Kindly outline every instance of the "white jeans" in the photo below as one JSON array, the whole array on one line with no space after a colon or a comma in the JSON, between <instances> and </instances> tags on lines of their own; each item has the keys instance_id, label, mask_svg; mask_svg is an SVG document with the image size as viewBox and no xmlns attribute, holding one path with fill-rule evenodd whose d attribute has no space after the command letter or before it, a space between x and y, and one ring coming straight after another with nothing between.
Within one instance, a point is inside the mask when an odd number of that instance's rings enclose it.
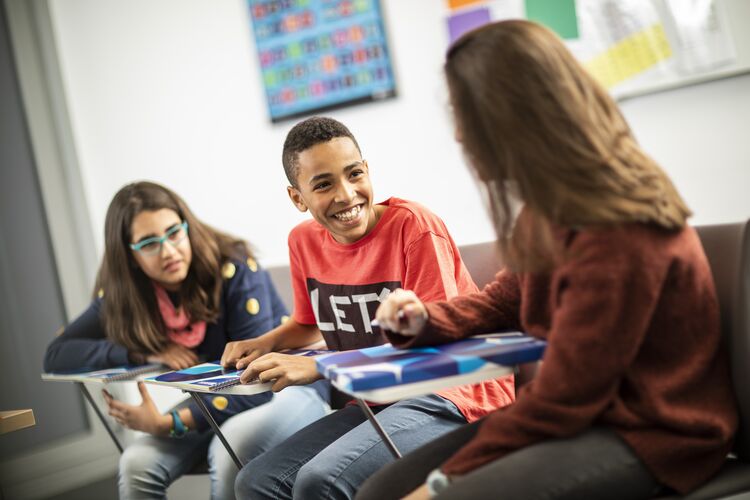
<instances>
[{"instance_id":1,"label":"white jeans","mask_svg":"<svg viewBox=\"0 0 750 500\"><path fill-rule=\"evenodd\" d=\"M219 439L209 430L201 433L190 432L182 438L168 438L148 436L139 439L126 448L120 460L118 479L120 499L165 498L167 487L182 475L189 472L207 457L211 484L211 498L217 500L234 498L234 484L238 469ZM287 388L276 394L270 402L238 414L225 421L221 427L222 433L243 464L279 444L297 431L325 415L328 411L328 406L314 389L301 386Z\"/></svg>"}]
</instances>

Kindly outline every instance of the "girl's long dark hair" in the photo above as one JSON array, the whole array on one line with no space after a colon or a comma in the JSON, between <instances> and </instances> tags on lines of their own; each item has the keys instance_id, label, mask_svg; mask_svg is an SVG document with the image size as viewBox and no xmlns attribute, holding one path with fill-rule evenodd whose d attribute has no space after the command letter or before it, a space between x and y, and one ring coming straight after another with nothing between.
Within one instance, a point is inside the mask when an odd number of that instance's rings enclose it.
<instances>
[{"instance_id":1,"label":"girl's long dark hair","mask_svg":"<svg viewBox=\"0 0 750 500\"><path fill-rule=\"evenodd\" d=\"M110 340L125 347L130 351L142 353L158 353L166 346L167 339L150 279L144 274L135 260L129 246L133 219L141 212L168 209L175 211L183 221L188 222L192 259L188 273L178 292L181 305L192 320L212 322L218 319L222 286L221 266L231 259L245 259L253 255L247 243L208 226L195 217L186 204L178 195L165 187L152 182L138 182L124 186L114 197L108 208L105 221L105 245L104 256L96 279L95 294L103 294L104 298L101 312L106 333Z\"/></svg>"}]
</instances>

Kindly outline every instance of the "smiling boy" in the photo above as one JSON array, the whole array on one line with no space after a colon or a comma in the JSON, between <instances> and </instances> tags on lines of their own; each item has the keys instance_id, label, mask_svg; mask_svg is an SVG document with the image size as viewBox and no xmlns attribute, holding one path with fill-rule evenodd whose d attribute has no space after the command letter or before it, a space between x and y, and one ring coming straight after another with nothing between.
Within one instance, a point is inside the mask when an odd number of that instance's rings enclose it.
<instances>
[{"instance_id":1,"label":"smiling boy","mask_svg":"<svg viewBox=\"0 0 750 500\"><path fill-rule=\"evenodd\" d=\"M295 384L308 384L320 378L313 359L271 352L300 347L323 338L330 349L345 350L381 345L387 341L380 330L370 325L379 303L397 287L412 290L423 300L440 300L477 291L442 220L420 205L393 197L381 203L374 203L368 163L363 159L356 139L344 125L329 118L313 117L294 126L285 140L282 160L289 183L288 194L298 211L310 211L313 219L297 225L289 235L290 264L294 294L294 314L289 321L260 338L228 344L221 363L246 368L243 381L257 376L262 380L275 380L274 391ZM350 405L304 428L281 445L246 464L234 485L238 498L352 498L361 482L393 458L360 409ZM513 378L508 377L373 408L381 424L402 452L409 451L461 425L472 422L513 400Z\"/></svg>"}]
</instances>

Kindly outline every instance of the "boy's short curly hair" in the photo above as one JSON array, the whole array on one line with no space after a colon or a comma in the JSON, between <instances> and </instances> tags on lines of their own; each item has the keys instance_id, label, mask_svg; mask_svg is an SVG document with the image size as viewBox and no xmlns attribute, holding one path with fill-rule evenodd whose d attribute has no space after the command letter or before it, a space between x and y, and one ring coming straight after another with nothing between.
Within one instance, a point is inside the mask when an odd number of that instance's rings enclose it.
<instances>
[{"instance_id":1,"label":"boy's short curly hair","mask_svg":"<svg viewBox=\"0 0 750 500\"><path fill-rule=\"evenodd\" d=\"M288 133L283 146L282 161L286 176L290 184L294 187L298 187L297 178L299 173L298 164L298 157L300 153L318 144L324 143L339 137L347 137L352 140L357 149L361 153L359 146L354 136L345 125L336 120L326 117L315 116L297 123Z\"/></svg>"}]
</instances>

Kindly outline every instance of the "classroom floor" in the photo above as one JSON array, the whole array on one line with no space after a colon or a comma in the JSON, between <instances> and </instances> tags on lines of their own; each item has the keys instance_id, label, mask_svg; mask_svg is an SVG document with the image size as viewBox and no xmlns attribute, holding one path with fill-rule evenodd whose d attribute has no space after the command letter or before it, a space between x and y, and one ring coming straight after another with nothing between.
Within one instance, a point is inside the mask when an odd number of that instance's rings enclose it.
<instances>
[{"instance_id":1,"label":"classroom floor","mask_svg":"<svg viewBox=\"0 0 750 500\"><path fill-rule=\"evenodd\" d=\"M105 500L118 498L116 477L109 477L83 487L52 497L47 500ZM207 475L183 477L172 485L168 490L168 498L172 499L189 500L205 500L209 498L209 487Z\"/></svg>"}]
</instances>

